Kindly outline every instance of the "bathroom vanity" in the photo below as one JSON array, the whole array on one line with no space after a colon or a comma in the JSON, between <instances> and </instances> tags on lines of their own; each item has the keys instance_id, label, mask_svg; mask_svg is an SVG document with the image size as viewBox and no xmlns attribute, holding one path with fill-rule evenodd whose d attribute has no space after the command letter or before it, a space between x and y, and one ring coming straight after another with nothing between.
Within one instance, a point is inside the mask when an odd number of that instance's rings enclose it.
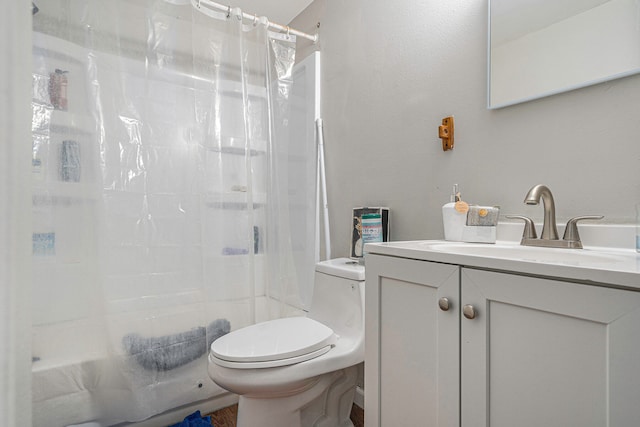
<instances>
[{"instance_id":1,"label":"bathroom vanity","mask_svg":"<svg viewBox=\"0 0 640 427\"><path fill-rule=\"evenodd\" d=\"M591 249L578 250L523 247L516 243L470 244L438 241L384 243L367 246L365 396L366 426L510 427L625 426L637 425L640 415L640 257L633 250Z\"/></svg>"}]
</instances>

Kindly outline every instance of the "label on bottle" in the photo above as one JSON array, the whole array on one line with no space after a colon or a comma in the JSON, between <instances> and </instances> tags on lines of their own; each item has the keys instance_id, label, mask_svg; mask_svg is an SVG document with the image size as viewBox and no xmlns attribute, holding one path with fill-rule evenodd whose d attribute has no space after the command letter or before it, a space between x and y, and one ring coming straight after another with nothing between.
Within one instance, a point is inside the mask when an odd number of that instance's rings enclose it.
<instances>
[{"instance_id":1,"label":"label on bottle","mask_svg":"<svg viewBox=\"0 0 640 427\"><path fill-rule=\"evenodd\" d=\"M454 207L457 212L466 214L469 210L469 204L461 200L460 200L456 202L455 203Z\"/></svg>"},{"instance_id":2,"label":"label on bottle","mask_svg":"<svg viewBox=\"0 0 640 427\"><path fill-rule=\"evenodd\" d=\"M37 158L32 158L32 172L39 175L42 171L42 163L41 159L36 157Z\"/></svg>"},{"instance_id":3,"label":"label on bottle","mask_svg":"<svg viewBox=\"0 0 640 427\"><path fill-rule=\"evenodd\" d=\"M49 87L49 93L50 101L55 110L67 111L67 88L68 82L67 75L67 71L56 69L55 72L50 74Z\"/></svg>"},{"instance_id":4,"label":"label on bottle","mask_svg":"<svg viewBox=\"0 0 640 427\"><path fill-rule=\"evenodd\" d=\"M62 145L60 159L60 180L68 182L80 182L80 149L79 145L76 141L64 140Z\"/></svg>"},{"instance_id":5,"label":"label on bottle","mask_svg":"<svg viewBox=\"0 0 640 427\"><path fill-rule=\"evenodd\" d=\"M55 232L48 232L44 233L32 233L32 251L33 255L42 256L48 256L55 255Z\"/></svg>"}]
</instances>

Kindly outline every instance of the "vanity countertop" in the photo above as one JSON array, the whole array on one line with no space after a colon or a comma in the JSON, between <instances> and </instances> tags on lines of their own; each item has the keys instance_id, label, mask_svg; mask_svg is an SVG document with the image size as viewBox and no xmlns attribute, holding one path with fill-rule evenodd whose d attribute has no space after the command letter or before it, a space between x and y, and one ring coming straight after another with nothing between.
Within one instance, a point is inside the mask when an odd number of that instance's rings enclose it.
<instances>
[{"instance_id":1,"label":"vanity countertop","mask_svg":"<svg viewBox=\"0 0 640 427\"><path fill-rule=\"evenodd\" d=\"M590 246L584 238L585 249L561 249L520 246L518 241L508 240L500 240L493 244L452 242L441 240L404 241L367 244L365 249L366 253L452 264L476 268L518 273L613 286L640 290L640 254L628 246L626 238L632 227L624 227L618 231L625 241L622 247L613 247L606 239L599 241L602 245ZM589 235L593 242L602 229L590 230L585 236ZM611 236L612 232L605 235Z\"/></svg>"}]
</instances>

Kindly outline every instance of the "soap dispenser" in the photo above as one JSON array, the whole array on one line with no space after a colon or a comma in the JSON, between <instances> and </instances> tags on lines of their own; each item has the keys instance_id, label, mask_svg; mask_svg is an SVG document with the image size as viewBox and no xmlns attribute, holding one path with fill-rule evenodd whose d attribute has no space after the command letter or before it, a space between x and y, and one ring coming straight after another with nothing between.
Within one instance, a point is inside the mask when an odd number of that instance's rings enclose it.
<instances>
[{"instance_id":1,"label":"soap dispenser","mask_svg":"<svg viewBox=\"0 0 640 427\"><path fill-rule=\"evenodd\" d=\"M450 202L445 204L442 208L442 212L444 229L444 234L445 240L452 241L462 241L464 227L466 223L467 214L469 207L467 203L461 200L460 194L458 190L458 184L454 184L452 194L450 197Z\"/></svg>"}]
</instances>

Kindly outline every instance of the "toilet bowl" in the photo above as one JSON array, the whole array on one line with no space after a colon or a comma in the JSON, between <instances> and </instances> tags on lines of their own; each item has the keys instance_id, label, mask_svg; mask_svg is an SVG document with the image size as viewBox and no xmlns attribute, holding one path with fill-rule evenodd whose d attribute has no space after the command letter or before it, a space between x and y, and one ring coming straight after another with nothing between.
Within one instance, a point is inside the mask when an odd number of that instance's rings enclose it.
<instances>
[{"instance_id":1,"label":"toilet bowl","mask_svg":"<svg viewBox=\"0 0 640 427\"><path fill-rule=\"evenodd\" d=\"M277 319L242 328L221 337L212 343L209 354L208 372L213 381L227 390L240 395L237 427L312 427L353 427L349 418L357 379L357 364L364 361L364 267L349 259L341 258L322 262L316 265L313 296L308 316Z\"/></svg>"}]
</instances>

